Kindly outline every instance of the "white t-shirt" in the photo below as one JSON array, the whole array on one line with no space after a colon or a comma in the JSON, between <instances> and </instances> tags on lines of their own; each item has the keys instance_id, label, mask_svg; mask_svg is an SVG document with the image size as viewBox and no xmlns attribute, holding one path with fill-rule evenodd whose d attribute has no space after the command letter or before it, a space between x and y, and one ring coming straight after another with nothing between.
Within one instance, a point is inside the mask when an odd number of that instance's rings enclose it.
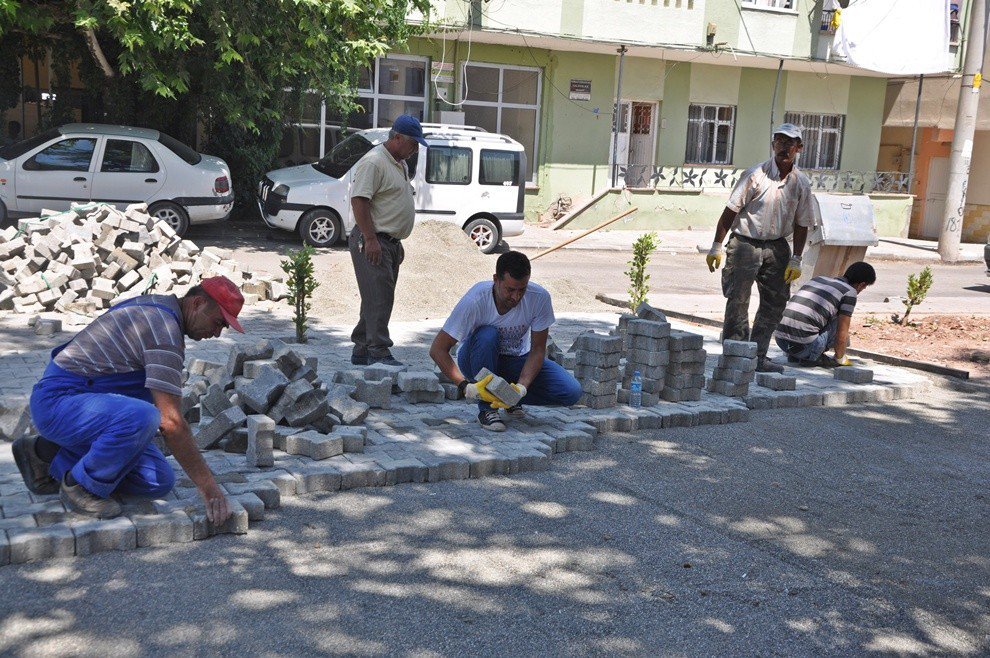
<instances>
[{"instance_id":1,"label":"white t-shirt","mask_svg":"<svg viewBox=\"0 0 990 658\"><path fill-rule=\"evenodd\" d=\"M526 291L518 305L503 315L499 314L494 301L492 281L485 281L476 284L464 295L454 308L442 329L457 341L463 342L479 327L489 325L497 328L500 355L519 356L527 354L531 347L530 332L547 330L555 321L550 294L542 287L533 283L528 284Z\"/></svg>"}]
</instances>

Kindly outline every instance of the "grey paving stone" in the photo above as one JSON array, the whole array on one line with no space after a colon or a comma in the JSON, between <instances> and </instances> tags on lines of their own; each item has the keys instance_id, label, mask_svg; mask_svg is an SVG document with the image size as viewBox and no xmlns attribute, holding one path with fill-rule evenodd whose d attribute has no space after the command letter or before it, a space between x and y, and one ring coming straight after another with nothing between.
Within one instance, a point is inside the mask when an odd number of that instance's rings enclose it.
<instances>
[{"instance_id":1,"label":"grey paving stone","mask_svg":"<svg viewBox=\"0 0 990 658\"><path fill-rule=\"evenodd\" d=\"M266 507L261 499L253 493L247 493L239 494L234 497L247 513L249 523L264 520Z\"/></svg>"},{"instance_id":2,"label":"grey paving stone","mask_svg":"<svg viewBox=\"0 0 990 658\"><path fill-rule=\"evenodd\" d=\"M240 426L246 421L246 414L238 407L232 407L211 419L205 427L200 426L195 436L197 447L201 450L207 450L216 446L227 433Z\"/></svg>"},{"instance_id":3,"label":"grey paving stone","mask_svg":"<svg viewBox=\"0 0 990 658\"><path fill-rule=\"evenodd\" d=\"M596 367L601 368L616 368L620 363L622 356L622 352L610 353L603 353L580 350L576 352L576 364Z\"/></svg>"},{"instance_id":4,"label":"grey paving stone","mask_svg":"<svg viewBox=\"0 0 990 658\"><path fill-rule=\"evenodd\" d=\"M758 347L755 342L727 340L722 342L723 355L730 356L735 356L756 359L758 354Z\"/></svg>"},{"instance_id":5,"label":"grey paving stone","mask_svg":"<svg viewBox=\"0 0 990 658\"><path fill-rule=\"evenodd\" d=\"M624 347L622 337L599 334L592 331L588 331L581 334L577 337L571 347L571 351L582 352L589 352L601 354L620 354Z\"/></svg>"},{"instance_id":6,"label":"grey paving stone","mask_svg":"<svg viewBox=\"0 0 990 658\"><path fill-rule=\"evenodd\" d=\"M374 381L368 381L362 378L354 381L355 390L352 396L354 399L365 404L374 409L389 409L391 406L391 399L393 383L391 378L384 378ZM454 385L455 393L457 387Z\"/></svg>"},{"instance_id":7,"label":"grey paving stone","mask_svg":"<svg viewBox=\"0 0 990 658\"><path fill-rule=\"evenodd\" d=\"M755 377L757 385L776 391L792 391L796 390L796 377L778 373L762 373L756 373Z\"/></svg>"},{"instance_id":8,"label":"grey paving stone","mask_svg":"<svg viewBox=\"0 0 990 658\"><path fill-rule=\"evenodd\" d=\"M439 384L439 379L435 373L430 371L405 371L398 373L396 381L399 390L403 392L420 391L432 391L437 389Z\"/></svg>"},{"instance_id":9,"label":"grey paving stone","mask_svg":"<svg viewBox=\"0 0 990 658\"><path fill-rule=\"evenodd\" d=\"M680 389L667 386L660 393L661 398L667 401L673 402L694 401L700 400L701 396L701 389L693 388Z\"/></svg>"},{"instance_id":10,"label":"grey paving stone","mask_svg":"<svg viewBox=\"0 0 990 658\"><path fill-rule=\"evenodd\" d=\"M272 340L273 353L271 358L276 362L278 367L287 377L300 368L304 366L305 362L304 358L287 344L279 340Z\"/></svg>"},{"instance_id":11,"label":"grey paving stone","mask_svg":"<svg viewBox=\"0 0 990 658\"><path fill-rule=\"evenodd\" d=\"M403 394L404 400L410 404L420 404L424 403L433 404L441 404L446 400L443 388L438 384L438 389L430 391L410 391Z\"/></svg>"},{"instance_id":12,"label":"grey paving stone","mask_svg":"<svg viewBox=\"0 0 990 658\"><path fill-rule=\"evenodd\" d=\"M733 384L750 384L754 379L755 372L715 367L712 373L712 379L723 381ZM776 373L767 373L770 374L778 374Z\"/></svg>"},{"instance_id":13,"label":"grey paving stone","mask_svg":"<svg viewBox=\"0 0 990 658\"><path fill-rule=\"evenodd\" d=\"M592 379L582 379L580 382L582 390L590 396L598 397L601 396L614 396L619 383L617 379L605 381L599 381Z\"/></svg>"},{"instance_id":14,"label":"grey paving stone","mask_svg":"<svg viewBox=\"0 0 990 658\"><path fill-rule=\"evenodd\" d=\"M236 391L246 406L257 414L264 414L276 403L289 382L288 377L277 368L269 366L262 366L259 371L258 376L248 384L235 386Z\"/></svg>"},{"instance_id":15,"label":"grey paving stone","mask_svg":"<svg viewBox=\"0 0 990 658\"><path fill-rule=\"evenodd\" d=\"M665 377L664 381L666 387L678 389L688 389L693 388L700 389L705 386L705 379L704 375L696 374L676 374L672 372L668 372Z\"/></svg>"},{"instance_id":16,"label":"grey paving stone","mask_svg":"<svg viewBox=\"0 0 990 658\"><path fill-rule=\"evenodd\" d=\"M274 465L273 451L274 447L275 421L265 415L252 415L247 417L247 441L245 454L247 466L256 467L270 467Z\"/></svg>"},{"instance_id":17,"label":"grey paving stone","mask_svg":"<svg viewBox=\"0 0 990 658\"><path fill-rule=\"evenodd\" d=\"M350 388L341 384L332 384L328 386L326 399L328 404L329 410L342 419L344 425L353 425L363 423L369 412L369 406L363 402L358 401L352 398Z\"/></svg>"},{"instance_id":18,"label":"grey paving stone","mask_svg":"<svg viewBox=\"0 0 990 658\"><path fill-rule=\"evenodd\" d=\"M333 429L332 436L340 436L343 442L343 449L345 453L364 453L368 431L366 427L348 426L338 426Z\"/></svg>"},{"instance_id":19,"label":"grey paving stone","mask_svg":"<svg viewBox=\"0 0 990 658\"><path fill-rule=\"evenodd\" d=\"M278 368L277 362L271 359L258 359L260 360L245 361L242 366L242 370L241 374L245 377L253 379L259 376L264 367Z\"/></svg>"},{"instance_id":20,"label":"grey paving stone","mask_svg":"<svg viewBox=\"0 0 990 658\"><path fill-rule=\"evenodd\" d=\"M602 409L616 406L617 392L612 394L596 396L590 395L586 393L579 399L578 404L586 406L592 409Z\"/></svg>"},{"instance_id":21,"label":"grey paving stone","mask_svg":"<svg viewBox=\"0 0 990 658\"><path fill-rule=\"evenodd\" d=\"M69 524L61 523L39 528L10 528L6 530L9 539L10 549L10 563L15 564L37 561L61 557L72 557L75 553L75 537Z\"/></svg>"},{"instance_id":22,"label":"grey paving stone","mask_svg":"<svg viewBox=\"0 0 990 658\"><path fill-rule=\"evenodd\" d=\"M501 377L494 375L486 388L489 392L508 406L515 406L521 401L522 395L507 381Z\"/></svg>"},{"instance_id":23,"label":"grey paving stone","mask_svg":"<svg viewBox=\"0 0 990 658\"><path fill-rule=\"evenodd\" d=\"M641 405L645 407L658 405L661 399L658 392L648 392L644 390L641 393ZM629 404L631 391L627 388L623 387L618 390L617 395L617 404Z\"/></svg>"},{"instance_id":24,"label":"grey paving stone","mask_svg":"<svg viewBox=\"0 0 990 658\"><path fill-rule=\"evenodd\" d=\"M133 522L128 517L118 517L113 519L105 520L92 519L71 523L70 526L75 537L76 555L82 556L101 552L130 550L137 547L136 531Z\"/></svg>"},{"instance_id":25,"label":"grey paving stone","mask_svg":"<svg viewBox=\"0 0 990 658\"><path fill-rule=\"evenodd\" d=\"M850 382L857 384L867 384L872 382L874 378L874 372L870 369L860 367L848 366L833 368L833 375L835 379Z\"/></svg>"},{"instance_id":26,"label":"grey paving stone","mask_svg":"<svg viewBox=\"0 0 990 658\"><path fill-rule=\"evenodd\" d=\"M635 319L628 322L626 331L628 335L664 339L668 338L671 333L671 328L669 323L665 321L655 321L643 319Z\"/></svg>"},{"instance_id":27,"label":"grey paving stone","mask_svg":"<svg viewBox=\"0 0 990 658\"><path fill-rule=\"evenodd\" d=\"M702 335L684 331L672 330L669 337L669 349L672 351L691 351L700 350L703 346L704 339Z\"/></svg>"},{"instance_id":28,"label":"grey paving stone","mask_svg":"<svg viewBox=\"0 0 990 658\"><path fill-rule=\"evenodd\" d=\"M717 364L718 368L731 369L745 371L755 371L756 367L756 360L748 357L734 356L728 356L723 354L719 356Z\"/></svg>"},{"instance_id":29,"label":"grey paving stone","mask_svg":"<svg viewBox=\"0 0 990 658\"><path fill-rule=\"evenodd\" d=\"M328 435L313 431L306 431L286 437L285 442L286 446L285 451L290 454L306 456L315 461L327 459L343 454L343 438L339 436Z\"/></svg>"},{"instance_id":30,"label":"grey paving stone","mask_svg":"<svg viewBox=\"0 0 990 658\"><path fill-rule=\"evenodd\" d=\"M624 343L626 350L635 350L651 352L664 352L668 351L668 344L666 338L655 338L646 336L627 334Z\"/></svg>"},{"instance_id":31,"label":"grey paving stone","mask_svg":"<svg viewBox=\"0 0 990 658\"><path fill-rule=\"evenodd\" d=\"M236 498L228 497L228 505L232 515L221 525L217 525L207 519L204 503L198 500L194 503L186 506L185 511L193 523L193 536L194 540L204 539L219 534L246 534L249 527L249 520L247 512Z\"/></svg>"},{"instance_id":32,"label":"grey paving stone","mask_svg":"<svg viewBox=\"0 0 990 658\"><path fill-rule=\"evenodd\" d=\"M328 393L322 390L310 388L307 392L298 397L290 407L285 411L284 422L292 427L303 427L325 418L331 410L327 397ZM269 411L269 416L274 418L273 411ZM274 413L280 413L276 409Z\"/></svg>"},{"instance_id":33,"label":"grey paving stone","mask_svg":"<svg viewBox=\"0 0 990 658\"><path fill-rule=\"evenodd\" d=\"M234 406L231 402L229 397L225 391L223 386L219 384L215 384L209 386L206 392L200 399L200 405L207 415L211 417L219 416L224 411Z\"/></svg>"},{"instance_id":34,"label":"grey paving stone","mask_svg":"<svg viewBox=\"0 0 990 658\"><path fill-rule=\"evenodd\" d=\"M656 351L631 349L627 351L626 357L627 363L634 363L639 366L658 367L666 367L670 362L670 351Z\"/></svg>"},{"instance_id":35,"label":"grey paving stone","mask_svg":"<svg viewBox=\"0 0 990 658\"><path fill-rule=\"evenodd\" d=\"M155 546L173 543L185 543L193 541L193 522L183 510L174 510L166 513L154 514L135 514L130 517L134 527L136 536L136 546L141 547Z\"/></svg>"},{"instance_id":36,"label":"grey paving stone","mask_svg":"<svg viewBox=\"0 0 990 658\"><path fill-rule=\"evenodd\" d=\"M702 363L705 361L707 354L705 350L701 349L689 349L691 350L670 351L669 363L672 365L677 364L701 362Z\"/></svg>"},{"instance_id":37,"label":"grey paving stone","mask_svg":"<svg viewBox=\"0 0 990 658\"><path fill-rule=\"evenodd\" d=\"M575 378L580 379L591 379L601 381L605 381L618 378L620 370L614 367L608 368L602 368L578 364L573 371Z\"/></svg>"}]
</instances>

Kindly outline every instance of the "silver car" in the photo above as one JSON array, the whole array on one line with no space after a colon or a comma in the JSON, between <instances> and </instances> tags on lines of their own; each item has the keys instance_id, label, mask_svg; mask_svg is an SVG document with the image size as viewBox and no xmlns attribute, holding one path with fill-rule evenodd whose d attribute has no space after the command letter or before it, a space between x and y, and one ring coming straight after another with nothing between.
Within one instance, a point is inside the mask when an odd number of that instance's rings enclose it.
<instances>
[{"instance_id":1,"label":"silver car","mask_svg":"<svg viewBox=\"0 0 990 658\"><path fill-rule=\"evenodd\" d=\"M42 209L67 210L71 204L95 201L110 203L121 209L133 203L147 203L151 214L168 223L181 236L191 224L220 221L229 217L234 201L229 167L222 159L201 154L175 139L156 130L103 124L67 124L22 141L0 148L0 222L39 215Z\"/></svg>"}]
</instances>

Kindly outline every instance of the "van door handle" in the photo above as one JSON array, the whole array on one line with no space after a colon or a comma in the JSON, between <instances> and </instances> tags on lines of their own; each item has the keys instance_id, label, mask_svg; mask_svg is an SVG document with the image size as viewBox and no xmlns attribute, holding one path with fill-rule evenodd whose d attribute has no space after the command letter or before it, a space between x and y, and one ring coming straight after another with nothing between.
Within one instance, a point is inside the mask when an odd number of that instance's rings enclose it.
<instances>
[{"instance_id":1,"label":"van door handle","mask_svg":"<svg viewBox=\"0 0 990 658\"><path fill-rule=\"evenodd\" d=\"M72 180L75 182L84 182L88 179L86 177L78 176L80 177L76 177Z\"/></svg>"},{"instance_id":2,"label":"van door handle","mask_svg":"<svg viewBox=\"0 0 990 658\"><path fill-rule=\"evenodd\" d=\"M144 182L149 183L156 183L158 182L157 179L153 178L148 178L144 180Z\"/></svg>"}]
</instances>

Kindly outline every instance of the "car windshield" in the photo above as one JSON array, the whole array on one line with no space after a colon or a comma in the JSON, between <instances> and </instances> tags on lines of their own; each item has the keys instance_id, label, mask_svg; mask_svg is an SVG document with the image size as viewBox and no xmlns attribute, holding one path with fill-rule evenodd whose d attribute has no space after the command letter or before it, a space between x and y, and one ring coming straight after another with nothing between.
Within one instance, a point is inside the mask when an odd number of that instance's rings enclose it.
<instances>
[{"instance_id":1,"label":"car windshield","mask_svg":"<svg viewBox=\"0 0 990 658\"><path fill-rule=\"evenodd\" d=\"M8 160L15 159L26 153L47 142L60 136L62 134L56 129L51 129L35 136L0 148L0 158Z\"/></svg>"},{"instance_id":2,"label":"car windshield","mask_svg":"<svg viewBox=\"0 0 990 658\"><path fill-rule=\"evenodd\" d=\"M158 141L175 154L190 165L196 165L202 160L202 156L198 152L176 139L163 133L159 133Z\"/></svg>"},{"instance_id":3,"label":"car windshield","mask_svg":"<svg viewBox=\"0 0 990 658\"><path fill-rule=\"evenodd\" d=\"M328 155L312 165L316 170L326 175L336 178L342 178L353 166L357 161L377 144L382 142L373 136L371 141L361 134L353 134L336 145Z\"/></svg>"}]
</instances>

